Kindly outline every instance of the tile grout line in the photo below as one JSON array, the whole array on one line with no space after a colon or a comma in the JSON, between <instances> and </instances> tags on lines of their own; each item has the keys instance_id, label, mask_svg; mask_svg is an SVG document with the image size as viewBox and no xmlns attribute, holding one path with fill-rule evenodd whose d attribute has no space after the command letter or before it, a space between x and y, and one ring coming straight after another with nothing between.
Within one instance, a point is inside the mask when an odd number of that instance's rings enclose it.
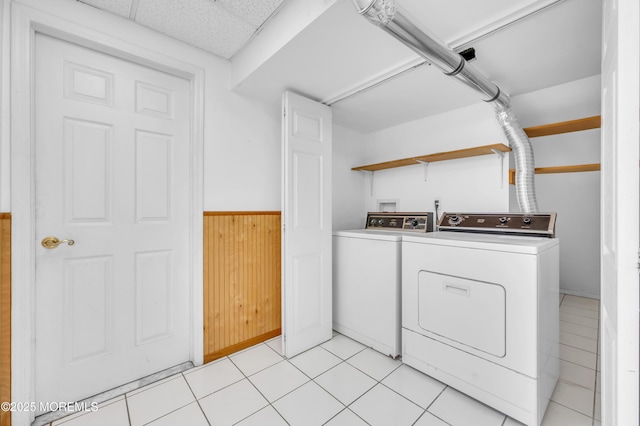
<instances>
[{"instance_id":1,"label":"tile grout line","mask_svg":"<svg viewBox=\"0 0 640 426\"><path fill-rule=\"evenodd\" d=\"M585 315L579 313L571 312L565 310L564 311L562 305L559 310L561 314L562 313L577 316L583 318L587 318L595 320L598 320L598 317L594 318L593 316ZM569 307L582 310L588 312L595 313L593 314L598 314L598 312L594 310L591 310L577 307L568 305L564 305L565 307Z\"/></svg>"},{"instance_id":2,"label":"tile grout line","mask_svg":"<svg viewBox=\"0 0 640 426\"><path fill-rule=\"evenodd\" d=\"M562 339L562 334L565 334L570 336L577 337L585 339L588 339L589 341L597 343L597 338L595 339L589 337L583 336L566 331L562 330L560 330L559 335L560 333L560 338L558 343L563 344L567 346L572 346L571 345L567 343L566 339ZM578 347L575 348L580 349L581 349L585 351L593 353L598 353L587 349L583 349ZM596 346L596 352L597 350L597 344Z\"/></svg>"},{"instance_id":3,"label":"tile grout line","mask_svg":"<svg viewBox=\"0 0 640 426\"><path fill-rule=\"evenodd\" d=\"M245 420L270 405L282 419L289 425L289 424L279 411L274 407L272 403L256 386L249 378L242 369L236 365L233 361L230 356L227 356L232 364L241 372L244 377L245 378L235 383L237 383L245 379L246 379L251 386L261 395L268 404L255 412L250 414L244 418L235 423L236 424L240 422ZM280 362L276 362L276 363L259 371L254 373L255 374L265 370L270 367L279 363ZM279 354L278 354L284 361L288 361L285 357ZM210 396L215 393L214 391ZM250 347L246 350L251 349ZM261 343L264 344L264 342Z\"/></svg>"},{"instance_id":4,"label":"tile grout line","mask_svg":"<svg viewBox=\"0 0 640 426\"><path fill-rule=\"evenodd\" d=\"M280 354L268 345L267 345L263 342L261 342L261 343L254 346L246 349L241 352L236 353L228 356L226 356L234 365L237 368L248 378L242 369L232 360L232 356L234 356L238 354L247 352L252 349L258 348L260 346L265 346L278 355L281 359L282 360L287 360L287 358ZM279 361L275 363L265 367L251 374L252 375L256 374L263 371L280 362L282 361Z\"/></svg>"},{"instance_id":5,"label":"tile grout line","mask_svg":"<svg viewBox=\"0 0 640 426\"><path fill-rule=\"evenodd\" d=\"M274 403L282 399L297 390L311 382L315 384L330 395L333 398L339 402L344 408L329 419L324 424L328 423L332 419L346 409L347 409L347 405L343 403L334 395L318 383L312 378L290 361L290 359L285 357L284 360L308 378L309 380L301 385L293 389L280 397L274 401ZM335 365L315 377L318 377L327 372L341 364L347 362L336 355L332 353L335 356L342 360L341 362ZM273 407L276 412L284 419L287 424L289 424L279 411L274 407ZM271 402L269 404L273 406ZM310 350L314 348L310 348Z\"/></svg>"},{"instance_id":6,"label":"tile grout line","mask_svg":"<svg viewBox=\"0 0 640 426\"><path fill-rule=\"evenodd\" d=\"M195 401L203 415L209 426L212 426L211 423L203 409L200 403L200 401L197 397L185 375L184 372L182 374L185 381L195 400Z\"/></svg>"},{"instance_id":7,"label":"tile grout line","mask_svg":"<svg viewBox=\"0 0 640 426\"><path fill-rule=\"evenodd\" d=\"M592 343L590 344L597 343L597 338L593 338L572 333L564 330L560 330L560 333L563 333L572 336L572 337L576 337L584 339L587 339ZM566 338L565 340L559 341L559 343L567 345L567 343L565 343ZM584 349L583 350L590 352L592 352L588 350ZM596 345L596 349L597 351L597 347ZM593 352L591 353L596 353L594 352Z\"/></svg>"},{"instance_id":8,"label":"tile grout line","mask_svg":"<svg viewBox=\"0 0 640 426\"><path fill-rule=\"evenodd\" d=\"M379 380L363 371L359 368L356 366L345 361L347 364L360 372L364 374L368 377L372 379L377 382L377 383L382 384L382 380L383 380L391 374L400 367L401 366L399 366L395 368L388 374L383 377L383 379Z\"/></svg>"},{"instance_id":9,"label":"tile grout line","mask_svg":"<svg viewBox=\"0 0 640 426\"><path fill-rule=\"evenodd\" d=\"M312 378L294 364L287 358L282 355L278 354L282 357L282 361L276 363L252 374L252 376L261 372L282 362L286 362L293 367L299 371L309 379L304 383L298 386L281 396L276 399L272 402L259 390L255 384L251 381L250 376L247 376L236 364L232 362L241 372L249 382L268 403L268 406L271 406L278 415L289 425L290 424L277 409L273 404L299 389L309 383L313 382L326 392L333 398L337 400L344 408L340 412L347 408L345 404L344 404L339 400L332 394L321 386ZM323 374L328 371L340 364L346 361L339 357L338 358L342 360L340 363L330 368L321 374ZM260 411L266 407L266 406L239 421L240 422ZM336 356L338 355L331 353ZM314 349L310 348L309 350Z\"/></svg>"},{"instance_id":10,"label":"tile grout line","mask_svg":"<svg viewBox=\"0 0 640 426\"><path fill-rule=\"evenodd\" d=\"M217 392L227 388L243 380L244 379L240 379L236 381L235 381L224 386L214 391L204 395L200 398L198 399L196 396L196 400L200 400L210 396ZM229 360L236 369L246 378L247 378L241 370L229 359ZM226 359L226 355L224 358L221 358L215 361L217 362ZM188 385L190 386L188 381L185 376L185 380L186 380Z\"/></svg>"},{"instance_id":11,"label":"tile grout line","mask_svg":"<svg viewBox=\"0 0 640 426\"><path fill-rule=\"evenodd\" d=\"M440 392L428 406L425 410L425 413L428 413L427 412L440 420L448 424L450 424L435 414L429 411L429 409L442 395L446 390L446 389L450 387L451 386L445 385L441 392Z\"/></svg>"},{"instance_id":12,"label":"tile grout line","mask_svg":"<svg viewBox=\"0 0 640 426\"><path fill-rule=\"evenodd\" d=\"M444 420L425 409L421 415L412 423L412 426L415 426L420 420L422 418L427 414L428 414L434 417L439 420L443 423L448 426L452 426L451 424L445 421Z\"/></svg>"},{"instance_id":13,"label":"tile grout line","mask_svg":"<svg viewBox=\"0 0 640 426\"><path fill-rule=\"evenodd\" d=\"M580 366L595 372L594 379L594 385L593 390L567 380L558 378L563 382L571 384L593 392L593 407L591 411L592 415L590 416L584 414L555 400L552 400L554 403L572 411L582 415L591 419L592 426L596 425L595 424L595 415L596 399L597 391L596 387L597 381L597 361L598 351L600 336L600 328L598 322L598 327L594 329L597 330L596 339L595 339L597 346L595 355L596 355L595 365L593 369L588 367ZM586 352L593 353L584 349L575 347L563 342L559 342L565 345L576 349L580 349ZM571 364L581 366L577 364L567 360L561 360ZM570 334L576 336L572 333L566 332L564 333ZM577 335L580 337L587 337ZM578 316L580 315L574 314ZM599 320L599 318L595 320ZM599 317L599 311L598 314Z\"/></svg>"},{"instance_id":14,"label":"tile grout line","mask_svg":"<svg viewBox=\"0 0 640 426\"><path fill-rule=\"evenodd\" d=\"M345 406L342 410L337 413L323 424L324 425L326 425L342 413L348 410L361 420L368 426L371 426L370 423L369 423L363 419L356 413L348 408L348 406Z\"/></svg>"},{"instance_id":15,"label":"tile grout line","mask_svg":"<svg viewBox=\"0 0 640 426\"><path fill-rule=\"evenodd\" d=\"M287 424L289 424L286 420L273 404L295 391L299 389L310 382L312 382L318 386L345 407L336 414L337 415L348 407L343 403L333 394L323 387L307 374L290 361L290 360L282 355L278 354L283 360L272 365L254 373L250 376L252 376L256 374L284 361L288 363L292 366L299 371L309 379L301 385L296 387L285 394L281 396L272 402L262 393L245 373L229 358L233 365L240 370L243 375L268 403L268 405L272 407L283 419ZM341 358L341 357L320 345L318 346L340 359L339 363L331 367L318 375L318 377L334 368L343 363L346 363L346 359ZM348 358L349 359L354 356L363 351L367 347L365 347ZM239 421L242 421L256 413L252 413L252 414ZM257 411L259 411L265 408L264 407ZM263 342L261 343L269 346ZM272 350L274 348L269 348ZM310 348L310 350L314 348ZM249 350L250 348L246 349Z\"/></svg>"},{"instance_id":16,"label":"tile grout line","mask_svg":"<svg viewBox=\"0 0 640 426\"><path fill-rule=\"evenodd\" d=\"M576 363L572 361L559 358L560 361L563 361L574 365L580 367L588 369L596 372L597 374L597 370L592 369L583 365ZM580 386L582 387L584 387L585 386ZM573 383L572 381L571 383ZM581 385L577 385L579 386ZM597 363L597 360L596 361Z\"/></svg>"},{"instance_id":17,"label":"tile grout line","mask_svg":"<svg viewBox=\"0 0 640 426\"><path fill-rule=\"evenodd\" d=\"M348 409L357 401L359 400L379 384L383 384L381 382L367 374L351 364L347 362L347 360L353 358L353 357L367 349L365 346L364 348L355 353L347 358L342 360L342 362L326 371L329 371L342 363L345 363L351 367L355 369L376 382L372 387L368 389L347 405L343 404ZM359 418L368 425L370 424L354 411L350 410L352 412ZM324 388L320 384L316 382L323 390ZM325 348L327 351L331 352L330 350ZM333 396L329 391L325 389L328 392ZM337 356L341 358L336 354L333 355ZM348 338L352 341L353 339Z\"/></svg>"},{"instance_id":18,"label":"tile grout line","mask_svg":"<svg viewBox=\"0 0 640 426\"><path fill-rule=\"evenodd\" d=\"M160 419L165 417L186 407L194 402L198 401L189 384L184 377L185 376L181 373L180 373L183 379L188 387L194 398L194 401L186 404L160 416L145 423L141 426L146 426ZM127 403L127 412L129 412L128 405ZM129 420L131 424L131 420L129 419ZM206 416L205 414L205 418L206 420Z\"/></svg>"},{"instance_id":19,"label":"tile grout line","mask_svg":"<svg viewBox=\"0 0 640 426\"><path fill-rule=\"evenodd\" d=\"M558 343L572 348L577 349L593 354L598 355L597 352L592 352L592 351L576 346L570 344L566 342L558 342ZM588 368L590 367L586 367L584 368ZM593 340L592 338L591 340ZM597 347L596 350L597 351Z\"/></svg>"},{"instance_id":20,"label":"tile grout line","mask_svg":"<svg viewBox=\"0 0 640 426\"><path fill-rule=\"evenodd\" d=\"M561 319L560 318L559 323L571 324L571 326L575 326L584 328L595 331L597 332L598 328L599 327L591 327L583 324L579 324L573 323L569 321L565 321ZM585 336L583 336L591 339L593 340L595 339ZM570 334L574 334L576 333L572 333Z\"/></svg>"},{"instance_id":21,"label":"tile grout line","mask_svg":"<svg viewBox=\"0 0 640 426\"><path fill-rule=\"evenodd\" d=\"M596 326L591 326L575 322L573 322L569 319L565 319L567 320L559 320L570 324L571 324L585 327L596 330L598 328L597 324ZM597 323L597 320L593 318L586 317L582 317L575 315L576 316L580 318L590 319L596 321ZM564 313L567 315L571 315L573 314Z\"/></svg>"},{"instance_id":22,"label":"tile grout line","mask_svg":"<svg viewBox=\"0 0 640 426\"><path fill-rule=\"evenodd\" d=\"M596 419L595 418L596 404L600 401L597 401L597 396L598 392L597 391L598 373L597 369L598 365L599 350L601 337L600 333L601 331L599 326L597 332L597 344L596 363L594 368L596 371L594 385L593 403L592 420L592 425L595 426Z\"/></svg>"},{"instance_id":23,"label":"tile grout line","mask_svg":"<svg viewBox=\"0 0 640 426\"><path fill-rule=\"evenodd\" d=\"M385 384L380 381L378 384L384 387L410 402L418 407L422 410L423 410L423 415L427 410L427 408L423 408L415 402L411 400L407 397L401 394L397 391L396 390L391 388ZM422 418L422 415L418 417L418 420L421 416ZM432 402L433 403L437 397ZM364 393L366 394L368 391ZM370 390L373 388L369 389ZM440 395L439 393L438 396Z\"/></svg>"},{"instance_id":24,"label":"tile grout line","mask_svg":"<svg viewBox=\"0 0 640 426\"><path fill-rule=\"evenodd\" d=\"M124 399L127 412L127 417L129 425L130 426L132 425L130 412L129 410L128 399L126 394L124 394Z\"/></svg>"},{"instance_id":25,"label":"tile grout line","mask_svg":"<svg viewBox=\"0 0 640 426\"><path fill-rule=\"evenodd\" d=\"M550 402L552 402L573 412L577 413L582 416L589 418L593 421L593 417L578 411L559 402L554 400L550 400Z\"/></svg>"}]
</instances>

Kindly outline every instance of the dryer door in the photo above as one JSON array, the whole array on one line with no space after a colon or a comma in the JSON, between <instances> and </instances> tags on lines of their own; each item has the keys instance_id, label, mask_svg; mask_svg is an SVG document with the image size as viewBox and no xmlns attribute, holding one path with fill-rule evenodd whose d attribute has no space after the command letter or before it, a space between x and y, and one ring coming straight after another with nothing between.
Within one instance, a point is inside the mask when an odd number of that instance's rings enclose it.
<instances>
[{"instance_id":1,"label":"dryer door","mask_svg":"<svg viewBox=\"0 0 640 426\"><path fill-rule=\"evenodd\" d=\"M506 294L505 289L502 285L421 270L418 275L418 291L419 307L418 318L420 327L443 338L443 342L450 340L498 357L504 357L506 353Z\"/></svg>"}]
</instances>

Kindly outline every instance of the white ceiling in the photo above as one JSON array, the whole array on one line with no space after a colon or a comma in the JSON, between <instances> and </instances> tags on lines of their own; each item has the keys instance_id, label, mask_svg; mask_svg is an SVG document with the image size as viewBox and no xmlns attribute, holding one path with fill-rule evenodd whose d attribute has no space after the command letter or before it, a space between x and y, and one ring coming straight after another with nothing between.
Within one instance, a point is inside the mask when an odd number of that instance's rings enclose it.
<instances>
[{"instance_id":1,"label":"white ceiling","mask_svg":"<svg viewBox=\"0 0 640 426\"><path fill-rule=\"evenodd\" d=\"M357 14L351 0L323 0L326 10L282 47L266 58L253 58L258 65L249 71L243 70L241 81L234 82L233 90L279 105L283 90L291 90L333 106L335 123L366 133L479 102L481 96L428 64L414 52ZM459 51L467 47L476 48L477 59L471 63L512 96L595 75L600 73L602 0L396 0L397 5L419 25ZM277 11L301 6L298 2L309 0L256 0L78 0L124 17L238 63L237 58L250 56L250 49L242 50L256 35Z\"/></svg>"},{"instance_id":2,"label":"white ceiling","mask_svg":"<svg viewBox=\"0 0 640 426\"><path fill-rule=\"evenodd\" d=\"M338 0L327 11L234 88L239 91L277 104L283 90L293 90L330 105L334 108L334 122L366 133L479 102L482 97L456 80L445 76L436 68L427 64L411 69L424 61L417 54L357 14L350 0ZM397 0L398 4L423 27L459 51L467 47L476 48L477 59L471 63L512 96L595 75L600 72L601 30L601 0L458 0L454 2L437 0ZM395 76L398 71L408 70Z\"/></svg>"},{"instance_id":3,"label":"white ceiling","mask_svg":"<svg viewBox=\"0 0 640 426\"><path fill-rule=\"evenodd\" d=\"M135 21L150 28L198 47L224 58L229 59L246 45L268 19L278 8L284 0L77 0L82 2Z\"/></svg>"}]
</instances>

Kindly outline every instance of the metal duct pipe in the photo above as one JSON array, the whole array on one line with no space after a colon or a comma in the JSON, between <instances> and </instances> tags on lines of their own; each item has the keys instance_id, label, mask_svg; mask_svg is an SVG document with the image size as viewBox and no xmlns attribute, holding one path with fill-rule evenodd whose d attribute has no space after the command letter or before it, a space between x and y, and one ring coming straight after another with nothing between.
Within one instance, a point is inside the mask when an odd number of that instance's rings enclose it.
<instances>
[{"instance_id":1,"label":"metal duct pipe","mask_svg":"<svg viewBox=\"0 0 640 426\"><path fill-rule=\"evenodd\" d=\"M494 102L497 119L514 153L516 169L516 190L519 207L523 213L534 213L538 211L534 182L534 162L533 149L529 140L511 111L509 96L472 66L467 63L465 59L436 37L417 27L409 18L398 11L394 0L352 0L359 13L372 23L381 28L415 51L429 62L442 70L445 75L453 76L486 97L485 102Z\"/></svg>"}]
</instances>

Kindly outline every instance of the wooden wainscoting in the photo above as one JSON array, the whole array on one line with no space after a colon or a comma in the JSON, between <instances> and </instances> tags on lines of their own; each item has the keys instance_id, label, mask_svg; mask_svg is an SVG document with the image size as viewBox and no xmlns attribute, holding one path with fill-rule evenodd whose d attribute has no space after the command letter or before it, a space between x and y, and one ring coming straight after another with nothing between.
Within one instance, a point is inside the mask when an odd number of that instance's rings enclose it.
<instances>
[{"instance_id":1,"label":"wooden wainscoting","mask_svg":"<svg viewBox=\"0 0 640 426\"><path fill-rule=\"evenodd\" d=\"M204 363L209 362L281 334L281 212L204 212Z\"/></svg>"},{"instance_id":2,"label":"wooden wainscoting","mask_svg":"<svg viewBox=\"0 0 640 426\"><path fill-rule=\"evenodd\" d=\"M11 215L8 213L0 213L0 402L11 402ZM0 410L0 426L10 426L11 422L11 412Z\"/></svg>"}]
</instances>

